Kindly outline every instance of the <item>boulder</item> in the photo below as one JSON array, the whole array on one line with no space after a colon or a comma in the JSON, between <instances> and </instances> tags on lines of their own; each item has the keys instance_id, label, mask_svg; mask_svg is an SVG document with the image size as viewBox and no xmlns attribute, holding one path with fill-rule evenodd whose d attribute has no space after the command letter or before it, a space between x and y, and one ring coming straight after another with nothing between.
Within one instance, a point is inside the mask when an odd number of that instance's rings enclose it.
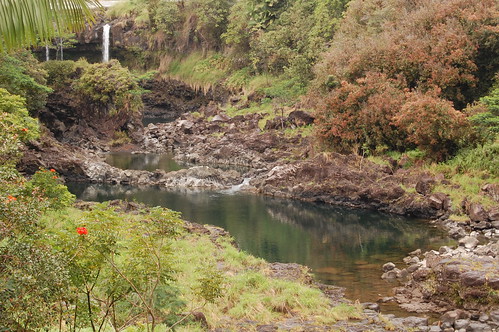
<instances>
[{"instance_id":1,"label":"boulder","mask_svg":"<svg viewBox=\"0 0 499 332\"><path fill-rule=\"evenodd\" d=\"M432 190L435 183L435 179L433 177L429 176L422 176L416 184L415 189L418 193L425 196L431 193Z\"/></svg>"},{"instance_id":2,"label":"boulder","mask_svg":"<svg viewBox=\"0 0 499 332\"><path fill-rule=\"evenodd\" d=\"M481 286L485 284L486 280L485 276L483 272L475 271L469 271L461 274L460 279L461 284L465 286L474 287Z\"/></svg>"},{"instance_id":3,"label":"boulder","mask_svg":"<svg viewBox=\"0 0 499 332\"><path fill-rule=\"evenodd\" d=\"M313 124L313 123L315 119L313 116L306 112L300 110L296 110L296 111L291 112L288 117L289 120L298 127Z\"/></svg>"},{"instance_id":4,"label":"boulder","mask_svg":"<svg viewBox=\"0 0 499 332\"><path fill-rule=\"evenodd\" d=\"M465 329L469 326L470 322L470 320L468 319L457 319L454 323L454 328L457 330L461 329Z\"/></svg>"},{"instance_id":5,"label":"boulder","mask_svg":"<svg viewBox=\"0 0 499 332\"><path fill-rule=\"evenodd\" d=\"M493 208L489 211L488 215L488 219L493 222L495 221L495 222L499 221L499 208ZM495 228L499 228L499 227L497 227Z\"/></svg>"},{"instance_id":6,"label":"boulder","mask_svg":"<svg viewBox=\"0 0 499 332\"><path fill-rule=\"evenodd\" d=\"M481 189L485 194L489 196L496 201L499 202L499 184L495 183L497 184L488 184L484 185Z\"/></svg>"},{"instance_id":7,"label":"boulder","mask_svg":"<svg viewBox=\"0 0 499 332\"><path fill-rule=\"evenodd\" d=\"M460 246L463 246L468 249L472 249L476 247L479 243L478 239L476 237L468 236L464 236L466 237L462 238L458 241Z\"/></svg>"},{"instance_id":8,"label":"boulder","mask_svg":"<svg viewBox=\"0 0 499 332\"><path fill-rule=\"evenodd\" d=\"M486 211L481 204L476 203L472 203L469 208L468 210L468 214L472 222L476 222L477 223L482 221L486 221L488 217L488 215Z\"/></svg>"},{"instance_id":9,"label":"boulder","mask_svg":"<svg viewBox=\"0 0 499 332\"><path fill-rule=\"evenodd\" d=\"M469 332L492 332L492 328L488 325L484 323L478 322L471 322L467 328L466 331Z\"/></svg>"},{"instance_id":10,"label":"boulder","mask_svg":"<svg viewBox=\"0 0 499 332\"><path fill-rule=\"evenodd\" d=\"M450 207L450 200L448 196L442 193L436 193L429 196L429 202L431 207L437 210L448 210Z\"/></svg>"},{"instance_id":11,"label":"boulder","mask_svg":"<svg viewBox=\"0 0 499 332\"><path fill-rule=\"evenodd\" d=\"M394 263L390 262L387 263L383 265L383 268L382 266L384 272L390 271L394 269L397 266Z\"/></svg>"}]
</instances>

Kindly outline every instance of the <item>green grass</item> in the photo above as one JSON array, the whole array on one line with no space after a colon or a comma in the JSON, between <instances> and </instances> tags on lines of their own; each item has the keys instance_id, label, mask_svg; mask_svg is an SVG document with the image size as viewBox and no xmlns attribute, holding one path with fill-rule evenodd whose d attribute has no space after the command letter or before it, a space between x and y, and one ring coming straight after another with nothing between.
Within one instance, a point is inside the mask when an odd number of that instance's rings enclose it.
<instances>
[{"instance_id":1,"label":"green grass","mask_svg":"<svg viewBox=\"0 0 499 332\"><path fill-rule=\"evenodd\" d=\"M224 65L223 57L219 54L212 54L205 57L200 53L191 53L190 55L184 58L172 60L164 74L170 77L183 81L196 89L199 89L205 92L214 87L223 80L227 75L227 71Z\"/></svg>"},{"instance_id":2,"label":"green grass","mask_svg":"<svg viewBox=\"0 0 499 332\"><path fill-rule=\"evenodd\" d=\"M491 178L483 179L480 175L455 173L451 172L445 173L445 175L450 184L437 184L433 191L436 192L441 192L449 195L453 203L453 212L459 214L459 204L465 199L472 203L479 203L487 208L498 204L493 199L485 195L481 192L481 188L488 183L499 183L499 179L495 178ZM442 167L430 167L427 169L435 171L442 170Z\"/></svg>"},{"instance_id":3,"label":"green grass","mask_svg":"<svg viewBox=\"0 0 499 332\"><path fill-rule=\"evenodd\" d=\"M189 234L174 244L174 252L178 255L177 266L178 271L177 279L185 300L189 302L193 308L201 308L211 328L231 328L235 322L241 322L248 320L263 324L282 320L286 318L298 316L305 320L313 320L324 324L351 318L357 318L361 317L361 311L355 306L341 305L331 309L328 299L317 289L306 285L302 283L270 278L264 261L238 250L230 244L230 238L218 238L215 243L203 236ZM195 271L197 266L217 266L222 272L224 281L221 296L214 303L206 303L197 298L193 290L199 272Z\"/></svg>"},{"instance_id":4,"label":"green grass","mask_svg":"<svg viewBox=\"0 0 499 332\"><path fill-rule=\"evenodd\" d=\"M292 317L307 321L313 321L319 324L331 324L339 320L356 319L362 317L362 310L357 306L342 304L332 308L329 300L320 290L305 283L306 275L303 275L303 280L289 281L271 277L271 270L266 262L237 249L232 244L232 239L224 236L215 238L207 234L190 233L182 231L178 237L169 239L168 251L172 253L171 260L173 275L172 286L180 291L180 300L187 304L182 311L186 313L193 312L203 312L210 328L237 329L237 325L251 320L255 324L275 323ZM73 208L49 212L42 219L42 223L50 227L52 233L66 232L70 238L74 238L73 229L84 221L89 229L89 237L96 232L99 225L104 219L97 223L86 219L87 212ZM129 227L139 226L147 215L140 213L122 213L114 214L106 213L103 218L107 216L112 219L113 229L120 231L120 240L119 244L122 256L116 258L116 264L127 261L131 252L125 250L134 240L128 237ZM203 331L199 323L187 319L175 330L184 331ZM127 327L125 331L135 332L144 330L143 322L139 320L133 326ZM202 294L208 289L214 296L210 300ZM167 330L168 326L159 326L158 330ZM104 331L110 330L108 323ZM208 226L209 231L215 229Z\"/></svg>"},{"instance_id":5,"label":"green grass","mask_svg":"<svg viewBox=\"0 0 499 332\"><path fill-rule=\"evenodd\" d=\"M308 137L313 135L314 129L313 125L308 125L306 126L294 128L288 128L284 129L284 135L287 137L293 137L299 135L303 137Z\"/></svg>"}]
</instances>

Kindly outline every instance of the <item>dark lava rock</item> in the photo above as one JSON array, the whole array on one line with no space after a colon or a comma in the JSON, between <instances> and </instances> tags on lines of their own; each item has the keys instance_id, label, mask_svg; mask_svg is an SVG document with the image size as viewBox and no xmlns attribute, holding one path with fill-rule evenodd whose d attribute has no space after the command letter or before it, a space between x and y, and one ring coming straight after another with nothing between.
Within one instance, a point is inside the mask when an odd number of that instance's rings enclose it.
<instances>
[{"instance_id":1,"label":"dark lava rock","mask_svg":"<svg viewBox=\"0 0 499 332\"><path fill-rule=\"evenodd\" d=\"M486 282L485 274L477 271L469 271L461 274L460 279L461 283L465 286L481 286L485 284Z\"/></svg>"},{"instance_id":2,"label":"dark lava rock","mask_svg":"<svg viewBox=\"0 0 499 332\"><path fill-rule=\"evenodd\" d=\"M448 196L442 193L436 193L429 196L430 206L435 209L438 210L448 210L450 207L451 202Z\"/></svg>"},{"instance_id":3,"label":"dark lava rock","mask_svg":"<svg viewBox=\"0 0 499 332\"><path fill-rule=\"evenodd\" d=\"M416 184L415 189L418 193L423 195L425 196L429 194L432 190L435 183L435 179L433 177L429 176L423 176Z\"/></svg>"},{"instance_id":4,"label":"dark lava rock","mask_svg":"<svg viewBox=\"0 0 499 332\"><path fill-rule=\"evenodd\" d=\"M309 125L313 123L315 119L313 116L306 112L300 110L296 110L296 111L291 112L288 117L290 121L296 125L297 127Z\"/></svg>"},{"instance_id":5,"label":"dark lava rock","mask_svg":"<svg viewBox=\"0 0 499 332\"><path fill-rule=\"evenodd\" d=\"M486 221L488 217L488 215L486 211L481 204L476 203L472 203L469 208L468 210L468 214L472 222L477 222Z\"/></svg>"}]
</instances>

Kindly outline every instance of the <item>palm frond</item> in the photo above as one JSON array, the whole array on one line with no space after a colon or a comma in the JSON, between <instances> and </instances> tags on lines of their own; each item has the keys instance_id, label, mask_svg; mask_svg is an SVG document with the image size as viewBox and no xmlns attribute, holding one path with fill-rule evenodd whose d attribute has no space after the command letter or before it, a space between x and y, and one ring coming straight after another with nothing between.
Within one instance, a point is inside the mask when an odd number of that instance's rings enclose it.
<instances>
[{"instance_id":1,"label":"palm frond","mask_svg":"<svg viewBox=\"0 0 499 332\"><path fill-rule=\"evenodd\" d=\"M94 17L91 7L101 7L99 0L0 0L0 50L8 50L25 47L36 43L38 38L44 43L57 36L58 32L76 31L84 28L85 22L94 22Z\"/></svg>"}]
</instances>

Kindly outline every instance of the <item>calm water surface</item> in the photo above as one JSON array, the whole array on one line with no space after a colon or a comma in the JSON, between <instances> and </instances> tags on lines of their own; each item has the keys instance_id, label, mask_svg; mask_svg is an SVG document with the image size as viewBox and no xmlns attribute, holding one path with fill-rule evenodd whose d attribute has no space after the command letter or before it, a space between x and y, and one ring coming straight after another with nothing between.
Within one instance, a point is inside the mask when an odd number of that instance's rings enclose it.
<instances>
[{"instance_id":1,"label":"calm water surface","mask_svg":"<svg viewBox=\"0 0 499 332\"><path fill-rule=\"evenodd\" d=\"M103 201L113 199L127 199L145 203L149 205L166 207L181 212L184 219L219 226L229 231L243 250L272 262L295 262L309 266L313 271L317 279L325 283L346 287L346 296L351 299L358 299L362 302L376 300L380 296L388 296L393 285L381 279L381 266L389 260L399 264L408 252L418 248L427 249L450 243L442 232L430 226L424 221L356 209L350 209L325 205L253 195L244 193L212 192L169 191L155 187L139 187L96 184L69 184L70 190L83 200Z\"/></svg>"}]
</instances>

